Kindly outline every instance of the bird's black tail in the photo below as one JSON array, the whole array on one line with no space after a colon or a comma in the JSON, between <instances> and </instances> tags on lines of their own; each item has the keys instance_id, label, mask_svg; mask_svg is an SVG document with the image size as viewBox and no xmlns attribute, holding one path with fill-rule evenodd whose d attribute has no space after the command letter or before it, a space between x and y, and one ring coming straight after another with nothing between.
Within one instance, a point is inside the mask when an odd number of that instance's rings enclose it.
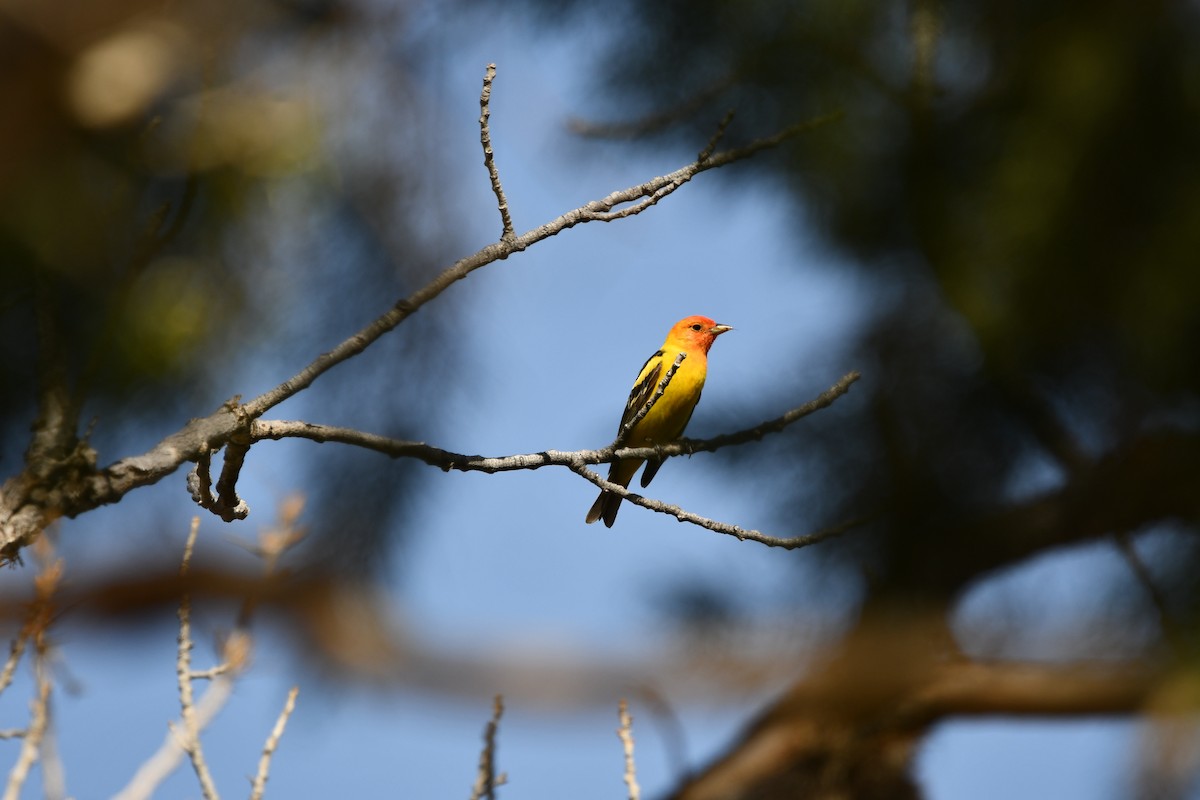
<instances>
[{"instance_id":1,"label":"bird's black tail","mask_svg":"<svg viewBox=\"0 0 1200 800\"><path fill-rule=\"evenodd\" d=\"M611 528L614 523L622 500L621 496L602 490L586 516L586 523L591 524L602 518L605 526Z\"/></svg>"}]
</instances>

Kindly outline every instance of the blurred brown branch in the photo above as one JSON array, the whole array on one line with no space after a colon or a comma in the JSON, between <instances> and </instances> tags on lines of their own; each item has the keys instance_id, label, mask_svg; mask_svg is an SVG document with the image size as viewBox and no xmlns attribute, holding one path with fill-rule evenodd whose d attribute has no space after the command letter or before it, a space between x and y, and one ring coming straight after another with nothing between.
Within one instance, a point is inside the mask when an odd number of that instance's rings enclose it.
<instances>
[{"instance_id":1,"label":"blurred brown branch","mask_svg":"<svg viewBox=\"0 0 1200 800\"><path fill-rule=\"evenodd\" d=\"M769 706L717 760L678 787L671 796L683 800L805 798L919 798L911 776L911 759L919 742L932 726L949 717L1001 715L1040 717L1139 714L1184 671L1153 663L1037 663L972 661L936 647L936 636L907 620L897 617L861 624L825 662ZM1195 712L1195 707L1174 709L1178 712Z\"/></svg>"}]
</instances>

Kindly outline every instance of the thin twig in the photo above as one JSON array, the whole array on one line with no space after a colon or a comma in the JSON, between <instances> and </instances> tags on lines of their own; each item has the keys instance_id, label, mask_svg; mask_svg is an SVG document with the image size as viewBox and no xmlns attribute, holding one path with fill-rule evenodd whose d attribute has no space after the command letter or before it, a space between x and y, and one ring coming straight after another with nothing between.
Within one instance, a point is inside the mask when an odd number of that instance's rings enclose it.
<instances>
[{"instance_id":1,"label":"thin twig","mask_svg":"<svg viewBox=\"0 0 1200 800\"><path fill-rule=\"evenodd\" d=\"M497 199L502 222L502 231L501 240L506 242L515 239L515 232L506 197L501 184L499 174L494 159L494 153L490 136L490 100L492 84L496 74L496 66L493 62L487 66L480 98L480 138L484 156L484 164L488 171L493 192Z\"/></svg>"},{"instance_id":2,"label":"thin twig","mask_svg":"<svg viewBox=\"0 0 1200 800\"><path fill-rule=\"evenodd\" d=\"M218 796L210 771L204 757L199 737L200 729L196 718L190 664L190 654L194 645L191 639L190 616L190 594L184 593L180 601L178 616L180 622L178 640L177 675L183 730L181 734L183 748L189 756L206 800L215 800ZM180 569L181 582L186 579L195 542L197 537L200 519L197 515L192 521L185 547Z\"/></svg>"},{"instance_id":3,"label":"thin twig","mask_svg":"<svg viewBox=\"0 0 1200 800\"><path fill-rule=\"evenodd\" d=\"M31 719L23 739L22 749L10 774L2 800L18 800L22 787L39 755L49 721L49 706L51 687L44 651L39 653L34 665L38 689L37 695L31 706Z\"/></svg>"},{"instance_id":4,"label":"thin twig","mask_svg":"<svg viewBox=\"0 0 1200 800\"><path fill-rule=\"evenodd\" d=\"M707 145L697 156L697 161L702 164L709 159L724 136L735 115L735 111L731 108L719 123L717 128Z\"/></svg>"},{"instance_id":5,"label":"thin twig","mask_svg":"<svg viewBox=\"0 0 1200 800\"><path fill-rule=\"evenodd\" d=\"M207 443L203 443L199 448L193 459L194 465L187 477L186 484L190 495L195 503L204 508L211 508L215 503L215 499L212 494L211 465L212 451Z\"/></svg>"},{"instance_id":6,"label":"thin twig","mask_svg":"<svg viewBox=\"0 0 1200 800\"><path fill-rule=\"evenodd\" d=\"M744 529L739 526L710 519L688 511L678 506L636 494L626 488L602 478L596 473L583 466L569 466L570 469L602 489L618 495L636 505L675 517L678 521L690 523L715 532L733 536L743 541L753 541L771 547L778 547L789 550L804 548L841 535L865 522L867 518L856 518L806 534L793 537L775 537L753 529Z\"/></svg>"},{"instance_id":7,"label":"thin twig","mask_svg":"<svg viewBox=\"0 0 1200 800\"><path fill-rule=\"evenodd\" d=\"M684 352L679 352L671 365L659 383L656 390L632 418L622 425L613 446L620 446L627 440L630 433L637 425L644 418L663 395L681 365L688 355Z\"/></svg>"},{"instance_id":8,"label":"thin twig","mask_svg":"<svg viewBox=\"0 0 1200 800\"><path fill-rule=\"evenodd\" d=\"M619 726L617 733L623 745L624 757L624 781L628 788L628 794L629 800L640 800L640 787L637 781L634 757L634 741L632 733L632 718L628 711L627 701L622 698L619 702Z\"/></svg>"},{"instance_id":9,"label":"thin twig","mask_svg":"<svg viewBox=\"0 0 1200 800\"><path fill-rule=\"evenodd\" d=\"M181 737L176 735L172 725L158 750L141 765L125 787L114 796L114 800L147 800L152 797L157 789L178 766L186 749L182 746ZM197 729L202 732L232 696L234 681L227 674L216 678L195 704L195 717Z\"/></svg>"},{"instance_id":10,"label":"thin twig","mask_svg":"<svg viewBox=\"0 0 1200 800\"><path fill-rule=\"evenodd\" d=\"M495 771L496 755L496 736L500 719L504 710L502 695L497 694L494 698L493 705L493 714L484 731L484 746L481 751L477 776L471 793L470 800L479 800L484 797L490 800L495 800L495 788L506 783L506 775L502 773L498 776Z\"/></svg>"},{"instance_id":11,"label":"thin twig","mask_svg":"<svg viewBox=\"0 0 1200 800\"><path fill-rule=\"evenodd\" d=\"M234 668L233 664L229 662L225 662L214 666L205 670L191 670L189 674L190 680L214 680L218 677L226 674Z\"/></svg>"},{"instance_id":12,"label":"thin twig","mask_svg":"<svg viewBox=\"0 0 1200 800\"><path fill-rule=\"evenodd\" d=\"M0 694L11 684L14 677L16 668L24 652L28 634L24 627L11 643L9 656L0 672Z\"/></svg>"},{"instance_id":13,"label":"thin twig","mask_svg":"<svg viewBox=\"0 0 1200 800\"><path fill-rule=\"evenodd\" d=\"M190 680L211 680L211 684L195 705L194 719L197 733L202 732L231 697L235 677L250 661L253 641L247 629L256 602L253 593L245 599L239 614L238 625L225 639L221 647L222 663L205 670L188 670ZM157 752L140 766L137 772L114 800L146 800L177 767L186 748L186 735L176 735L173 725ZM296 524L304 506L303 497L291 496L281 504L278 524L259 533L259 544L247 548L264 558L264 574L267 579L273 575L280 557L293 545L303 538L303 529ZM186 548L189 563L192 544Z\"/></svg>"},{"instance_id":14,"label":"thin twig","mask_svg":"<svg viewBox=\"0 0 1200 800\"><path fill-rule=\"evenodd\" d=\"M11 644L9 656L0 672L0 692L4 691L11 683L14 677L16 668L24 652L28 641L42 636L50 624L54 613L52 598L61 580L63 572L63 562L59 559L54 559L52 549L47 546L48 551L41 556L41 571L34 580L35 596L33 601L29 606L27 615L20 631ZM39 544L50 541L44 538L39 540Z\"/></svg>"},{"instance_id":15,"label":"thin twig","mask_svg":"<svg viewBox=\"0 0 1200 800\"><path fill-rule=\"evenodd\" d=\"M299 687L294 685L289 692L283 709L265 743L252 786L251 800L261 800L264 792L269 773L271 759L283 734L289 718L294 709Z\"/></svg>"},{"instance_id":16,"label":"thin twig","mask_svg":"<svg viewBox=\"0 0 1200 800\"><path fill-rule=\"evenodd\" d=\"M50 650L47 633L54 616L53 597L60 584L64 572L63 561L55 558L51 539L42 537L35 551L41 569L34 579L35 596L26 621L18 637L18 642L33 642L35 656L33 665L37 689L37 694L31 705L31 719L26 729L20 734L23 738L22 749L12 770L3 796L4 800L16 800L33 765L43 753L50 719L50 698L52 687L49 664ZM47 797L52 796L54 785L53 764L50 773L42 784ZM14 668L24 646L14 642L13 652L5 669L11 664Z\"/></svg>"}]
</instances>

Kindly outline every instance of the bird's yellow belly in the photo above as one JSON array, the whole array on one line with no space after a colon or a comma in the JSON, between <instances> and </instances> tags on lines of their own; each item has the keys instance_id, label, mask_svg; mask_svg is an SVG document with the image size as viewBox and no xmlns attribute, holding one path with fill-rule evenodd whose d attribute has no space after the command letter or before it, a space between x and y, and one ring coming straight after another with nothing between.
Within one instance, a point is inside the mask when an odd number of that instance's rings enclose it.
<instances>
[{"instance_id":1,"label":"bird's yellow belly","mask_svg":"<svg viewBox=\"0 0 1200 800\"><path fill-rule=\"evenodd\" d=\"M676 372L664 393L637 427L630 441L631 445L644 446L668 443L680 437L693 409L698 401L705 382L705 371L702 363L691 363L686 359ZM672 358L665 363L674 363Z\"/></svg>"}]
</instances>

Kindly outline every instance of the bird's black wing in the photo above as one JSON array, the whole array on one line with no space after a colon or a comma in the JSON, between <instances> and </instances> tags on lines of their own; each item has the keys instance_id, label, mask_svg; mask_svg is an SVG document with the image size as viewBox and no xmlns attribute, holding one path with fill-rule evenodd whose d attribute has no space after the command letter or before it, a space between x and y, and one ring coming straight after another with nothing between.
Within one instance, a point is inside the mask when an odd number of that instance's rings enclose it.
<instances>
[{"instance_id":1,"label":"bird's black wing","mask_svg":"<svg viewBox=\"0 0 1200 800\"><path fill-rule=\"evenodd\" d=\"M660 349L650 356L644 364L631 391L618 428L618 437L625 425L637 415L654 394L663 373L663 359L664 351Z\"/></svg>"}]
</instances>

